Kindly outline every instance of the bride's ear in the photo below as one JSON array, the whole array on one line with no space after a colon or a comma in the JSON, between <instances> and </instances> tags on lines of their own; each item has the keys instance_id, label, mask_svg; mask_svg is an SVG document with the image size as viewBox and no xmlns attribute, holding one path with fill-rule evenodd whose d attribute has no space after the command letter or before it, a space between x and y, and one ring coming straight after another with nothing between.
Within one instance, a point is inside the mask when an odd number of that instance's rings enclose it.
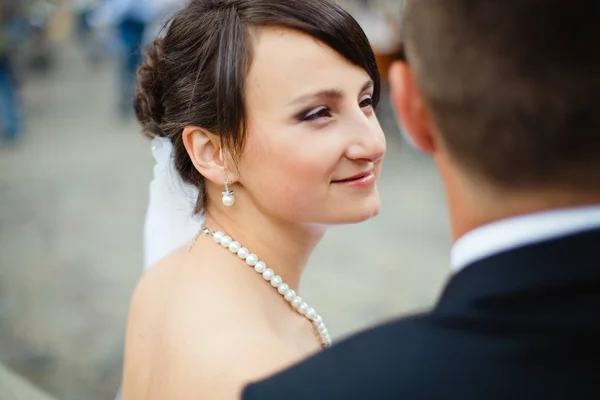
<instances>
[{"instance_id":1,"label":"bride's ear","mask_svg":"<svg viewBox=\"0 0 600 400\"><path fill-rule=\"evenodd\" d=\"M201 128L193 126L189 126L183 129L182 136L183 142L187 152L195 167L205 178L220 185L222 184L225 178L221 142L218 136Z\"/></svg>"}]
</instances>

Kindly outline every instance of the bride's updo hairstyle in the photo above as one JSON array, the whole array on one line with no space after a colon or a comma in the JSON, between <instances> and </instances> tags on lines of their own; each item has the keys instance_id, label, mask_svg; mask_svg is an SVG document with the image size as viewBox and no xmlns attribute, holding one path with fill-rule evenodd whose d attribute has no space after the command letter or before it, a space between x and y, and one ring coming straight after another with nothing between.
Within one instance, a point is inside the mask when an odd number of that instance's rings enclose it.
<instances>
[{"instance_id":1,"label":"bride's updo hairstyle","mask_svg":"<svg viewBox=\"0 0 600 400\"><path fill-rule=\"evenodd\" d=\"M169 23L164 38L157 39L149 46L145 62L138 70L135 98L135 111L145 134L151 137L165 137L170 139L174 148L175 166L183 180L201 189L195 212L201 212L204 202L204 178L195 168L184 147L182 133L186 126L196 126L219 136L224 149L236 160L243 149L246 132L245 79L252 62L254 33L258 28L269 26L291 28L309 35L327 45L353 64L365 70L374 82L373 104L377 104L380 93L380 79L374 55L366 36L354 18L336 4L327 0L191 0Z\"/></svg>"}]
</instances>

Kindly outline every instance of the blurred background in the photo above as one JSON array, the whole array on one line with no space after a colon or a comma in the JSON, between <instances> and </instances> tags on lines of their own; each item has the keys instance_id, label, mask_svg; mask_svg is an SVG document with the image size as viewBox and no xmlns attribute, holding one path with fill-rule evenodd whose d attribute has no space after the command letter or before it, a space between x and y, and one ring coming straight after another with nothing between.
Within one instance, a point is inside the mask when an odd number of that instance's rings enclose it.
<instances>
[{"instance_id":1,"label":"blurred background","mask_svg":"<svg viewBox=\"0 0 600 400\"><path fill-rule=\"evenodd\" d=\"M142 232L153 163L149 141L142 136L131 112L132 74L140 59L136 49L157 33L161 21L183 4L184 0L152 0L138 3L139 16L124 21L122 7L137 0L0 0L0 400L29 399L91 400L114 399L120 383L122 353L129 298L142 272ZM379 217L362 225L332 229L313 256L302 284L303 295L322 313L336 340L375 323L431 307L448 274L450 238L441 184L431 160L413 150L400 135L385 92L378 114L388 138L389 150L380 186L384 209ZM384 74L397 44L401 0L373 1L340 1L360 21L371 40ZM153 13L143 11L150 3Z\"/></svg>"}]
</instances>

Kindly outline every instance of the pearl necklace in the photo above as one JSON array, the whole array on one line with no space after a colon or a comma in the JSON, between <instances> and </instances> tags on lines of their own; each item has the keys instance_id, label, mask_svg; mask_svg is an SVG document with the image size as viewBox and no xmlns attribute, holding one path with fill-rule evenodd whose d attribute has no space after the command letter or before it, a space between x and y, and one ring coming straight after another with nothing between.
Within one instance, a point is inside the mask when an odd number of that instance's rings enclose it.
<instances>
[{"instance_id":1,"label":"pearl necklace","mask_svg":"<svg viewBox=\"0 0 600 400\"><path fill-rule=\"evenodd\" d=\"M199 233L211 235L216 243L220 243L222 247L227 248L241 259L245 261L248 266L253 267L256 272L262 275L262 279L269 282L299 314L305 317L311 322L320 342L321 346L325 348L331 346L331 338L321 316L318 315L314 309L309 307L307 303L292 289L282 280L281 276L278 275L262 261L260 261L257 255L252 253L238 242L234 240L223 232L216 232L203 225Z\"/></svg>"}]
</instances>

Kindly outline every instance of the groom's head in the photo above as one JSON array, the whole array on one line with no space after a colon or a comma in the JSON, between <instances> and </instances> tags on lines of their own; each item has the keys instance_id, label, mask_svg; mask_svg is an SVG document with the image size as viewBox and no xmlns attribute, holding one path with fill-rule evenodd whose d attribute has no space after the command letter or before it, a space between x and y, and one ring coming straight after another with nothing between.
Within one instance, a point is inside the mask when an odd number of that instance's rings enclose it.
<instances>
[{"instance_id":1,"label":"groom's head","mask_svg":"<svg viewBox=\"0 0 600 400\"><path fill-rule=\"evenodd\" d=\"M393 100L408 134L420 149L433 154L442 173L450 199L451 212L473 219L474 224L512 214L588 201L600 191L600 7L594 0L407 0L402 37L406 63L396 63L390 73ZM489 210L477 210L478 204ZM455 234L467 229L458 227Z\"/></svg>"}]
</instances>

